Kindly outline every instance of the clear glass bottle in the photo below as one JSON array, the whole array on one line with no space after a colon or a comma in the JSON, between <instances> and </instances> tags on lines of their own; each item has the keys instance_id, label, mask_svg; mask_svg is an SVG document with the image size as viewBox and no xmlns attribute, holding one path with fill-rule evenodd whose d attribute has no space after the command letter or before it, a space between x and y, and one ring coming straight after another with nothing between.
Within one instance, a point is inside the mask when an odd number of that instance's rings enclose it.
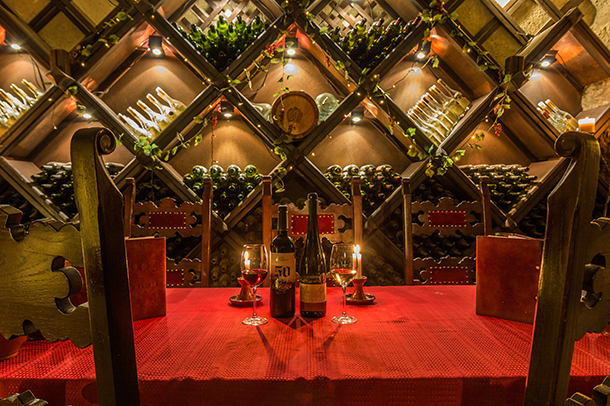
<instances>
[{"instance_id":1,"label":"clear glass bottle","mask_svg":"<svg viewBox=\"0 0 610 406\"><path fill-rule=\"evenodd\" d=\"M137 106L147 113L151 121L155 122L159 128L160 131L162 131L166 128L169 123L167 116L165 116L152 110L147 104L140 100L137 101Z\"/></svg>"},{"instance_id":2,"label":"clear glass bottle","mask_svg":"<svg viewBox=\"0 0 610 406\"><path fill-rule=\"evenodd\" d=\"M17 111L18 115L20 115L29 107L24 103L16 98L11 94L7 92L2 89L0 89L0 94L10 106L13 110Z\"/></svg>"},{"instance_id":3,"label":"clear glass bottle","mask_svg":"<svg viewBox=\"0 0 610 406\"><path fill-rule=\"evenodd\" d=\"M567 128L571 131L578 131L578 121L569 113L560 109L549 99L544 102L550 109L552 111L559 117L563 119L565 123Z\"/></svg>"},{"instance_id":4,"label":"clear glass bottle","mask_svg":"<svg viewBox=\"0 0 610 406\"><path fill-rule=\"evenodd\" d=\"M455 123L449 119L446 115L442 114L442 112L432 109L430 105L423 99L420 99L416 105L418 107L429 116L433 117L443 123L443 124L447 130L446 134L450 133Z\"/></svg>"},{"instance_id":5,"label":"clear glass bottle","mask_svg":"<svg viewBox=\"0 0 610 406\"><path fill-rule=\"evenodd\" d=\"M181 112L186 109L186 108L185 104L178 100L171 98L162 88L158 87L157 86L156 91L159 97L163 98L177 114Z\"/></svg>"},{"instance_id":6,"label":"clear glass bottle","mask_svg":"<svg viewBox=\"0 0 610 406\"><path fill-rule=\"evenodd\" d=\"M457 101L460 106L466 111L470 108L472 102L465 97L460 92L456 91L448 86L443 80L439 78L437 82L441 87L444 90L453 98Z\"/></svg>"},{"instance_id":7,"label":"clear glass bottle","mask_svg":"<svg viewBox=\"0 0 610 406\"><path fill-rule=\"evenodd\" d=\"M42 92L33 84L25 79L24 80L23 78L22 83L34 96L37 99L44 94Z\"/></svg>"},{"instance_id":8,"label":"clear glass bottle","mask_svg":"<svg viewBox=\"0 0 610 406\"><path fill-rule=\"evenodd\" d=\"M552 125L561 133L568 131L568 128L560 117L557 117L545 103L541 101L538 104L538 109L542 110L543 114Z\"/></svg>"},{"instance_id":9,"label":"clear glass bottle","mask_svg":"<svg viewBox=\"0 0 610 406\"><path fill-rule=\"evenodd\" d=\"M168 118L169 122L173 121L173 120L176 116L176 114L172 108L159 102L153 95L149 93L145 96L150 102L158 108L160 113Z\"/></svg>"},{"instance_id":10,"label":"clear glass bottle","mask_svg":"<svg viewBox=\"0 0 610 406\"><path fill-rule=\"evenodd\" d=\"M443 136L434 127L423 121L418 117L414 113L411 109L407 114L408 116L437 147L442 142Z\"/></svg>"},{"instance_id":11,"label":"clear glass bottle","mask_svg":"<svg viewBox=\"0 0 610 406\"><path fill-rule=\"evenodd\" d=\"M141 127L147 130L152 133L155 137L161 132L158 125L154 122L146 118L136 110L130 106L126 110L140 123Z\"/></svg>"},{"instance_id":12,"label":"clear glass bottle","mask_svg":"<svg viewBox=\"0 0 610 406\"><path fill-rule=\"evenodd\" d=\"M308 197L309 213L307 234L300 263L299 271L300 279L300 312L303 317L310 318L319 318L325 316L326 312L326 262L319 235L317 209L318 201L318 197L316 193L310 193Z\"/></svg>"},{"instance_id":13,"label":"clear glass bottle","mask_svg":"<svg viewBox=\"0 0 610 406\"><path fill-rule=\"evenodd\" d=\"M422 120L427 122L432 125L443 135L443 140L450 132L450 130L445 123L433 116L428 113L420 107L419 102L418 105L413 108L413 110Z\"/></svg>"},{"instance_id":14,"label":"clear glass bottle","mask_svg":"<svg viewBox=\"0 0 610 406\"><path fill-rule=\"evenodd\" d=\"M443 105L444 109L451 111L458 117L458 121L465 114L465 110L457 101L457 100L452 97L450 97L441 92L439 88L435 85L430 87L429 91L432 97L433 97Z\"/></svg>"},{"instance_id":15,"label":"clear glass bottle","mask_svg":"<svg viewBox=\"0 0 610 406\"><path fill-rule=\"evenodd\" d=\"M443 115L449 120L450 120L453 127L458 120L459 120L459 116L447 109L440 103L435 99L433 98L429 92L428 92L422 96L421 100L427 104L433 111Z\"/></svg>"},{"instance_id":16,"label":"clear glass bottle","mask_svg":"<svg viewBox=\"0 0 610 406\"><path fill-rule=\"evenodd\" d=\"M130 127L130 128L135 134L138 138L142 136L145 136L149 138L153 138L153 134L149 131L148 130L141 127L140 125L130 118L120 113L118 115L121 120Z\"/></svg>"},{"instance_id":17,"label":"clear glass bottle","mask_svg":"<svg viewBox=\"0 0 610 406\"><path fill-rule=\"evenodd\" d=\"M37 100L34 98L28 95L20 88L16 85L11 83L10 87L16 95L20 97L22 102L29 108L35 104Z\"/></svg>"}]
</instances>

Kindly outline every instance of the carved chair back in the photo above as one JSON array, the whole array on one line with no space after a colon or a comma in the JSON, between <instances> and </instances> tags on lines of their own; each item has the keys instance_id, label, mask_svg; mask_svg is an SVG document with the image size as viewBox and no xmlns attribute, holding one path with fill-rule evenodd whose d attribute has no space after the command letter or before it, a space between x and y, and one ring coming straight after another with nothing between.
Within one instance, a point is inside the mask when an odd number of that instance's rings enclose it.
<instances>
[{"instance_id":1,"label":"carved chair back","mask_svg":"<svg viewBox=\"0 0 610 406\"><path fill-rule=\"evenodd\" d=\"M177 233L182 237L201 237L201 260L184 258L176 263L172 258L167 258L166 267L167 274L166 279L168 288L183 287L194 287L209 286L209 273L212 207L212 179L204 179L204 190L202 201L194 203L186 202L176 206L176 200L169 198L162 199L158 205L152 202L136 203L134 199L135 182L131 177L127 182L125 191L126 201L124 219L129 237L155 236L166 237L174 237ZM201 218L201 223L197 223L197 217Z\"/></svg>"},{"instance_id":2,"label":"carved chair back","mask_svg":"<svg viewBox=\"0 0 610 406\"><path fill-rule=\"evenodd\" d=\"M555 149L559 155L570 158L571 162L562 179L548 197L547 224L537 301L534 329L524 406L576 404L566 402L575 340L579 340L588 332L601 333L606 327L610 318L610 275L606 268L610 260L610 218L601 218L591 221L595 203L600 157L600 147L593 135L577 132L565 132L556 140ZM606 404L607 395L603 403L593 402L597 404Z\"/></svg>"},{"instance_id":3,"label":"carved chair back","mask_svg":"<svg viewBox=\"0 0 610 406\"><path fill-rule=\"evenodd\" d=\"M446 256L437 261L433 257L421 258L414 258L413 239L414 235L430 236L436 232L442 237L459 233L466 235L486 235L490 233L491 227L490 194L487 185L488 179L482 178L480 188L480 201L470 202L461 202L456 205L451 197L441 197L437 205L429 201L419 202L412 202L410 178L404 178L402 183L403 199L403 215L405 242L405 278L406 284L423 283L432 285L439 284L473 284L475 279L475 258L464 256L459 258Z\"/></svg>"},{"instance_id":4,"label":"carved chair back","mask_svg":"<svg viewBox=\"0 0 610 406\"><path fill-rule=\"evenodd\" d=\"M106 406L129 404L139 406L139 395L128 278L122 216L123 197L110 178L100 155L111 153L116 146L115 136L105 129L91 128L77 131L72 138L71 149L75 196L80 218L80 231L74 224L65 224L51 220L35 221L27 230L20 224L21 212L10 206L0 206L0 312L0 334L9 339L39 331L43 338L51 342L70 339L78 347L83 348L92 344L95 364L99 404ZM88 294L88 303L74 306L68 298L82 290L82 278L75 267L84 267Z\"/></svg>"}]
</instances>

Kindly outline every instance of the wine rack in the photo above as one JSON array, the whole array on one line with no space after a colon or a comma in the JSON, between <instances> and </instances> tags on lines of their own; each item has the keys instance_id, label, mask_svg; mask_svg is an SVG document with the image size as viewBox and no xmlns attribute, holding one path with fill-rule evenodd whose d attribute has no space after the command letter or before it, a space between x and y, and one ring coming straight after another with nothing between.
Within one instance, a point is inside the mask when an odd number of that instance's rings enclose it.
<instances>
[{"instance_id":1,"label":"wine rack","mask_svg":"<svg viewBox=\"0 0 610 406\"><path fill-rule=\"evenodd\" d=\"M47 162L69 162L69 137L79 128L105 126L120 136L122 145L107 159L125 166L113 180L122 189L128 177L135 177L140 200L171 196L180 201L198 201L197 190L182 179L196 166L255 166L261 175L272 175L274 203L291 201L298 204L310 192L317 192L325 203L349 203L350 196L323 173L332 165L390 165L398 176L409 177L414 191L430 182L426 173L433 157L411 152L436 150L436 145L406 113L439 79L471 101L471 107L438 145L449 157L464 149L468 152L434 180L459 200L478 200L477 186L464 170L469 165L521 165L537 178L515 204L499 205L492 202L492 219L496 230L527 233L526 226L540 220L544 199L560 178L569 162L556 156L552 146L560 132L535 109L539 101L549 99L577 119L587 116L597 118L596 137L610 128L610 105L583 111L578 101L585 86L610 76L610 53L583 21L578 10L551 16L555 22L529 42L512 19L483 2L479 5L487 10L478 22L462 1L447 3L447 13L456 11L459 19L436 25L430 36L436 67L415 57L429 26L416 20L429 5L427 1L370 0L366 5L349 1L317 0L301 12L292 0L287 8L271 0L249 1L171 1L158 6L152 1L119 0L116 7L109 7L106 19L95 26L96 36L68 48L69 54L53 51L38 33L40 27L30 27L4 7L0 7L0 26L12 44L18 38L33 58L3 46L0 50L0 89L25 79L38 85L44 93L0 138L0 184L8 199L25 208L20 196L33 207L29 213L65 221L73 221L36 188L31 177ZM394 230L402 202L400 187L395 185L376 206L365 212L365 263L372 263L377 273L369 275L374 283L399 283L405 260L399 242L400 230ZM328 92L338 99L338 106L303 138L283 143L281 131L260 110L261 103L272 105L286 86L292 91L302 90L312 97ZM386 24L400 17L405 23L414 21L410 31L372 70L364 70L328 35L338 28L346 32L366 19L368 26L383 18ZM141 141L117 116L159 86L187 106L153 141L164 154L157 161L136 150ZM179 30L189 31L193 24L205 32L220 20L235 21L238 17L248 23L260 18L267 28L226 67L207 59ZM231 252L258 236L256 217L262 200L262 185L256 185L228 210L213 214L213 251ZM504 85L494 69L481 69L476 52L464 52L475 42L488 53L484 60L501 67L509 56L506 71L513 79ZM178 236L167 239L173 259L196 256L195 242ZM289 61L293 72L288 80L278 47L284 46L287 37L297 41L298 54ZM147 48L150 35L162 36L165 58L154 58ZM537 64L550 50L557 51L558 61L546 69ZM229 266L210 284L234 285ZM497 117L503 95L511 96L510 108ZM54 84L42 84L40 78L50 69ZM97 40L116 34L116 45ZM494 120L502 126L498 137L490 126ZM220 115L221 107L233 111L231 119ZM103 25L119 13L123 16L115 24ZM607 182L600 182L600 196L608 192ZM447 192L439 191L420 199L433 199ZM472 138L481 131L486 136L479 142ZM273 59L260 54L276 49ZM361 113L362 121L354 124L352 117ZM192 140L189 148L182 148L182 140ZM82 118L83 106L93 119ZM534 66L531 77L524 74L529 66ZM473 144L483 147L479 152L470 149ZM453 35L460 28L463 36ZM279 146L282 154L272 152Z\"/></svg>"}]
</instances>

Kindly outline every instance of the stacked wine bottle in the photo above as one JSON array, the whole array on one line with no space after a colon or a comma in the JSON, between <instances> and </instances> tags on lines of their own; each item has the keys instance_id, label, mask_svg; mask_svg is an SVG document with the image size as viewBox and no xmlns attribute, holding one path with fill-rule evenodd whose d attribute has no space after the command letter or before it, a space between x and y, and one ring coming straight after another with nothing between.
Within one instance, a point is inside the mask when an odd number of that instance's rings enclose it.
<instances>
[{"instance_id":1,"label":"stacked wine bottle","mask_svg":"<svg viewBox=\"0 0 610 406\"><path fill-rule=\"evenodd\" d=\"M177 205L180 205L183 201L161 180L153 177L149 180L142 178L136 185L136 202L140 203L147 202L153 202L157 203L164 198L171 198L175 200Z\"/></svg>"},{"instance_id":2,"label":"stacked wine bottle","mask_svg":"<svg viewBox=\"0 0 610 406\"><path fill-rule=\"evenodd\" d=\"M0 100L0 133L4 132L7 129L14 123L32 106L33 106L43 93L33 84L23 78L22 85L28 90L29 94L25 92L22 88L14 84L10 84L10 89L16 94L14 95L0 88L0 95L5 100Z\"/></svg>"},{"instance_id":3,"label":"stacked wine bottle","mask_svg":"<svg viewBox=\"0 0 610 406\"><path fill-rule=\"evenodd\" d=\"M171 98L162 88L158 87L155 89L157 94L166 104L162 103L156 98L152 94L148 93L146 97L149 102L159 110L155 112L151 107L141 100L136 103L148 117L147 118L131 106L127 110L133 117L133 119L120 113L118 114L120 118L133 132L138 138L145 137L152 139L159 135L186 107L181 101Z\"/></svg>"},{"instance_id":4,"label":"stacked wine bottle","mask_svg":"<svg viewBox=\"0 0 610 406\"><path fill-rule=\"evenodd\" d=\"M0 195L0 204L4 204L12 206L20 210L23 214L20 223L28 227L31 222L35 220L45 217L33 206L20 194L16 190L9 185Z\"/></svg>"},{"instance_id":5,"label":"stacked wine bottle","mask_svg":"<svg viewBox=\"0 0 610 406\"><path fill-rule=\"evenodd\" d=\"M224 243L212 252L210 260L211 269L210 272L210 287L238 287L239 285L237 279L241 276L241 272L239 264L240 260L240 253L233 249L228 244Z\"/></svg>"},{"instance_id":6,"label":"stacked wine bottle","mask_svg":"<svg viewBox=\"0 0 610 406\"><path fill-rule=\"evenodd\" d=\"M233 23L229 23L221 13L219 17L215 25L211 24L205 34L197 25L192 24L189 34L174 22L174 26L197 50L202 55L219 71L223 72L248 46L254 42L267 27L258 14L249 25L241 16L237 16Z\"/></svg>"},{"instance_id":7,"label":"stacked wine bottle","mask_svg":"<svg viewBox=\"0 0 610 406\"><path fill-rule=\"evenodd\" d=\"M330 38L341 47L358 66L363 69L368 68L372 69L388 56L393 50L420 22L422 18L418 17L408 23L399 18L384 27L384 19L379 19L368 28L366 18L361 19L357 24L345 33L342 32L341 27L337 26L333 31L329 32Z\"/></svg>"},{"instance_id":8,"label":"stacked wine bottle","mask_svg":"<svg viewBox=\"0 0 610 406\"><path fill-rule=\"evenodd\" d=\"M577 120L569 113L560 109L548 98L545 102L541 101L538 103L537 110L561 133L568 131L578 131L579 125Z\"/></svg>"},{"instance_id":9,"label":"stacked wine bottle","mask_svg":"<svg viewBox=\"0 0 610 406\"><path fill-rule=\"evenodd\" d=\"M471 106L471 102L459 92L452 89L441 79L438 79L438 85L433 85L407 113L409 117L426 135L436 146L440 145Z\"/></svg>"},{"instance_id":10,"label":"stacked wine bottle","mask_svg":"<svg viewBox=\"0 0 610 406\"><path fill-rule=\"evenodd\" d=\"M363 269L362 274L367 277L366 285L371 286L376 285L380 286L397 285L405 285L404 275L399 272L380 255L373 248L368 248L363 254L362 263Z\"/></svg>"},{"instance_id":11,"label":"stacked wine bottle","mask_svg":"<svg viewBox=\"0 0 610 406\"><path fill-rule=\"evenodd\" d=\"M243 173L237 165L230 165L225 173L221 166L217 165L210 166L209 171L203 166L197 165L192 168L191 173L187 174L183 177L183 183L193 190L197 195L202 196L203 190L203 179L208 177L212 179L213 183L213 209L222 219L232 210L261 182L262 178L254 165L250 165L246 166Z\"/></svg>"},{"instance_id":12,"label":"stacked wine bottle","mask_svg":"<svg viewBox=\"0 0 610 406\"><path fill-rule=\"evenodd\" d=\"M236 232L244 239L244 242L249 244L262 243L262 207L256 207L252 212L245 216L235 225L234 230Z\"/></svg>"},{"instance_id":13,"label":"stacked wine bottle","mask_svg":"<svg viewBox=\"0 0 610 406\"><path fill-rule=\"evenodd\" d=\"M348 199L351 199L351 181L354 176L359 176L361 179L361 192L363 196L363 211L365 215L369 216L392 194L396 187L400 185L401 179L400 175L396 174L391 165L381 165L376 167L373 165L364 165L360 167L354 164L345 166L343 169L338 165L330 165L326 171L325 177L331 181Z\"/></svg>"},{"instance_id":14,"label":"stacked wine bottle","mask_svg":"<svg viewBox=\"0 0 610 406\"><path fill-rule=\"evenodd\" d=\"M519 222L518 227L522 233L528 236L541 239L545 237L547 210L547 198L545 197L539 201L525 217Z\"/></svg>"},{"instance_id":15,"label":"stacked wine bottle","mask_svg":"<svg viewBox=\"0 0 610 406\"><path fill-rule=\"evenodd\" d=\"M74 195L72 169L71 163L50 162L41 167L41 172L32 175L32 179L36 187L57 207L71 220L77 213L77 209ZM117 163L105 163L106 168L109 172L111 177L115 176L125 166Z\"/></svg>"},{"instance_id":16,"label":"stacked wine bottle","mask_svg":"<svg viewBox=\"0 0 610 406\"><path fill-rule=\"evenodd\" d=\"M479 165L468 165L461 168L477 185L482 176L487 176L489 179L489 187L491 195L491 199L500 209L506 213L516 206L521 200L526 198L528 192L535 184L537 176L528 174L529 168L517 164L511 165L488 165L483 164Z\"/></svg>"}]
</instances>

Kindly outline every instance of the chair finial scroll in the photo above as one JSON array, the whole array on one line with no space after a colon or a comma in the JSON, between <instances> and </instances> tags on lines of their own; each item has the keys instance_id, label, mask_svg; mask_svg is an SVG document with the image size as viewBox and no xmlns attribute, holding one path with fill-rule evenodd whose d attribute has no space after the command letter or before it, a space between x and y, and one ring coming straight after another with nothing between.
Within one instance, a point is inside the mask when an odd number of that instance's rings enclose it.
<instances>
[{"instance_id":1,"label":"chair finial scroll","mask_svg":"<svg viewBox=\"0 0 610 406\"><path fill-rule=\"evenodd\" d=\"M79 129L74 135L71 142L71 155L73 171L75 197L80 216L83 251L85 266L91 328L99 401L101 405L110 406L121 404L139 405L139 395L131 310L129 285L124 238L123 205L123 197L105 169L101 154L110 154L117 145L114 136L109 130L98 128Z\"/></svg>"},{"instance_id":2,"label":"chair finial scroll","mask_svg":"<svg viewBox=\"0 0 610 406\"><path fill-rule=\"evenodd\" d=\"M555 150L562 156L571 158L571 162L564 176L548 198L547 226L540 277L534 332L524 406L563 405L566 401L574 344L584 333L581 318L586 306L580 299L585 278L585 265L593 259L593 248L600 247L600 238L605 235L600 228L590 222L594 207L600 156L600 148L595 138L587 133L568 132L561 135L555 143ZM603 297L594 308L608 300L607 294ZM608 311L603 316L605 325L608 320ZM610 251L606 242L604 251ZM604 289L596 284L595 289ZM598 233L592 232L598 227ZM599 282L608 278L600 278ZM605 241L610 241L607 235Z\"/></svg>"}]
</instances>

